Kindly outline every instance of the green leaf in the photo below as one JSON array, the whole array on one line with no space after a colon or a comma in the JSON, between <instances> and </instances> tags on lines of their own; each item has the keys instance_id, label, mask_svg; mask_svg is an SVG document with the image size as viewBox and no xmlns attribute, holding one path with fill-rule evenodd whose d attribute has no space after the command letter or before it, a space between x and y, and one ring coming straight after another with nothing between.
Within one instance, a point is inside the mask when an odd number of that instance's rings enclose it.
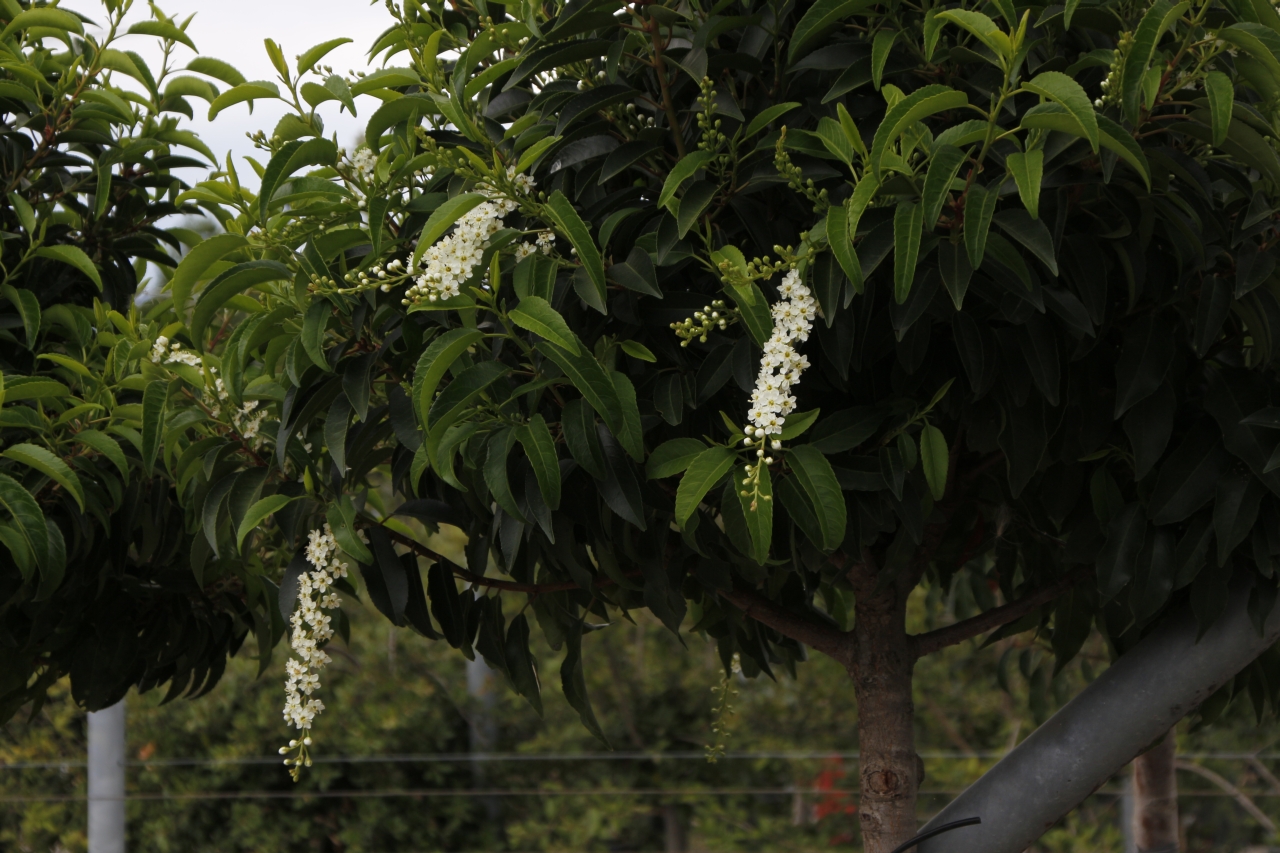
<instances>
[{"instance_id":1,"label":"green leaf","mask_svg":"<svg viewBox=\"0 0 1280 853\"><path fill-rule=\"evenodd\" d=\"M690 154L676 163L669 173L661 191L657 203L658 207L676 212L671 203L682 185L716 156L710 151L698 151Z\"/></svg>"},{"instance_id":2,"label":"green leaf","mask_svg":"<svg viewBox=\"0 0 1280 853\"><path fill-rule=\"evenodd\" d=\"M538 348L562 370L573 385L583 396L590 405L603 419L615 436L623 434L623 414L614 383L597 360L588 352L581 352L575 355L548 342Z\"/></svg>"},{"instance_id":3,"label":"green leaf","mask_svg":"<svg viewBox=\"0 0 1280 853\"><path fill-rule=\"evenodd\" d=\"M851 282L856 282L856 287L861 288L862 280L861 265L849 234L847 209L841 205L833 205L829 208L826 222L827 237L832 253L843 271Z\"/></svg>"},{"instance_id":4,"label":"green leaf","mask_svg":"<svg viewBox=\"0 0 1280 853\"><path fill-rule=\"evenodd\" d=\"M673 476L686 470L707 448L704 442L691 438L678 438L666 441L653 450L646 463L646 475L648 479L661 479Z\"/></svg>"},{"instance_id":5,"label":"green leaf","mask_svg":"<svg viewBox=\"0 0 1280 853\"><path fill-rule=\"evenodd\" d=\"M1075 121L1079 129L1079 135L1088 140L1094 152L1098 151L1100 140L1100 134L1096 112L1087 94L1077 81L1060 71L1047 71L1039 74L1032 80L1023 84L1023 89L1034 93L1062 106Z\"/></svg>"},{"instance_id":6,"label":"green leaf","mask_svg":"<svg viewBox=\"0 0 1280 853\"><path fill-rule=\"evenodd\" d=\"M345 395L337 395L327 411L323 429L324 440L339 477L345 477L348 469L346 462L346 445L352 410L350 402Z\"/></svg>"},{"instance_id":7,"label":"green leaf","mask_svg":"<svg viewBox=\"0 0 1280 853\"><path fill-rule=\"evenodd\" d=\"M180 43L188 47L193 51L198 52L198 49L192 40L176 25L172 21L164 20L151 20L138 22L129 27L128 33L156 36L165 40Z\"/></svg>"},{"instance_id":8,"label":"green leaf","mask_svg":"<svg viewBox=\"0 0 1280 853\"><path fill-rule=\"evenodd\" d=\"M1114 417L1118 419L1134 405L1148 397L1160 387L1175 355L1175 331L1168 322L1156 315L1142 315L1126 330L1119 359L1116 363L1116 392Z\"/></svg>"},{"instance_id":9,"label":"green leaf","mask_svg":"<svg viewBox=\"0 0 1280 853\"><path fill-rule=\"evenodd\" d=\"M181 313L185 310L194 286L214 263L231 253L248 245L248 240L240 234L226 233L210 237L192 247L176 268L167 286L172 291L175 309Z\"/></svg>"},{"instance_id":10,"label":"green leaf","mask_svg":"<svg viewBox=\"0 0 1280 853\"><path fill-rule=\"evenodd\" d=\"M256 260L235 265L215 279L201 293L194 308L189 326L191 337L198 350L204 351L204 335L210 323L218 311L233 297L252 287L272 281L286 281L293 278L293 272L281 262L269 260Z\"/></svg>"},{"instance_id":11,"label":"green leaf","mask_svg":"<svg viewBox=\"0 0 1280 853\"><path fill-rule=\"evenodd\" d=\"M1003 230L1031 252L1046 265L1054 276L1058 275L1058 267L1053 242L1053 238L1044 222L1038 219L1032 219L1028 211L1014 208L1002 211L993 217L993 221Z\"/></svg>"},{"instance_id":12,"label":"green leaf","mask_svg":"<svg viewBox=\"0 0 1280 853\"><path fill-rule=\"evenodd\" d=\"M599 440L595 418L595 413L590 405L583 399L575 399L566 403L562 415L562 428L566 445L575 461L595 479L604 480L608 475L604 452Z\"/></svg>"},{"instance_id":13,"label":"green leaf","mask_svg":"<svg viewBox=\"0 0 1280 853\"><path fill-rule=\"evenodd\" d=\"M572 708L577 711L581 722L592 734L608 746L608 741L595 717L587 692L581 654L581 642L582 622L577 622L574 628L566 632L565 641L566 655L560 669L562 688L566 698Z\"/></svg>"},{"instance_id":14,"label":"green leaf","mask_svg":"<svg viewBox=\"0 0 1280 853\"><path fill-rule=\"evenodd\" d=\"M38 503L17 481L5 474L0 474L0 505L9 515L12 521L12 527L35 558L37 564L44 567L49 561L48 535L46 521ZM29 572L23 571L24 578L29 577Z\"/></svg>"},{"instance_id":15,"label":"green leaf","mask_svg":"<svg viewBox=\"0 0 1280 853\"><path fill-rule=\"evenodd\" d=\"M845 500L833 470L825 455L812 445L801 445L788 450L787 461L793 474L809 500L815 513L822 537L822 543L817 543L826 551L833 551L843 542L847 520Z\"/></svg>"},{"instance_id":16,"label":"green leaf","mask_svg":"<svg viewBox=\"0 0 1280 853\"><path fill-rule=\"evenodd\" d=\"M935 17L954 23L977 38L998 57L1008 60L1013 54L1012 43L1008 35L989 17L979 12L957 9L949 9L938 13Z\"/></svg>"},{"instance_id":17,"label":"green leaf","mask_svg":"<svg viewBox=\"0 0 1280 853\"><path fill-rule=\"evenodd\" d=\"M617 371L611 371L610 375L614 385L621 412L620 429L613 430L617 440L634 460L641 462L644 458L643 427L639 411L636 392L634 386L626 375Z\"/></svg>"},{"instance_id":18,"label":"green leaf","mask_svg":"<svg viewBox=\"0 0 1280 853\"><path fill-rule=\"evenodd\" d=\"M1234 88L1229 77L1220 71L1212 71L1207 74L1204 83L1210 109L1213 145L1220 148L1225 141L1230 128L1234 105Z\"/></svg>"},{"instance_id":19,"label":"green leaf","mask_svg":"<svg viewBox=\"0 0 1280 853\"><path fill-rule=\"evenodd\" d=\"M63 460L45 448L29 443L20 443L6 448L0 455L21 463L48 476L70 494L83 512L85 508L83 488L78 477Z\"/></svg>"},{"instance_id":20,"label":"green leaf","mask_svg":"<svg viewBox=\"0 0 1280 853\"><path fill-rule=\"evenodd\" d=\"M578 339L562 316L543 298L530 295L522 298L518 306L509 312L508 316L514 324L547 340L576 356L580 351Z\"/></svg>"},{"instance_id":21,"label":"green leaf","mask_svg":"<svg viewBox=\"0 0 1280 853\"><path fill-rule=\"evenodd\" d=\"M429 454L433 457L445 430L457 420L465 410L491 385L509 372L510 368L500 362L492 361L482 361L460 372L436 398L429 409L427 422L424 426L428 431Z\"/></svg>"},{"instance_id":22,"label":"green leaf","mask_svg":"<svg viewBox=\"0 0 1280 853\"><path fill-rule=\"evenodd\" d=\"M333 142L320 138L304 140L295 140L287 143L272 157L263 173L260 192L258 197L259 215L261 222L267 221L271 199L282 182L300 168L307 165L326 166L333 166L337 157L337 149Z\"/></svg>"},{"instance_id":23,"label":"green leaf","mask_svg":"<svg viewBox=\"0 0 1280 853\"><path fill-rule=\"evenodd\" d=\"M95 265L86 253L78 247L69 245L43 246L35 251L37 256L58 261L73 267L82 273L96 285L100 292L103 288L101 277Z\"/></svg>"},{"instance_id":24,"label":"green leaf","mask_svg":"<svg viewBox=\"0 0 1280 853\"><path fill-rule=\"evenodd\" d=\"M99 431L91 429L84 429L75 434L75 440L89 448L103 454L120 472L123 480L127 483L129 479L129 470L127 458L116 440Z\"/></svg>"},{"instance_id":25,"label":"green leaf","mask_svg":"<svg viewBox=\"0 0 1280 853\"><path fill-rule=\"evenodd\" d=\"M559 509L561 498L561 482L559 461L554 442L545 420L541 414L535 414L528 423L517 428L516 437L523 447L533 469L542 495L549 509L553 511Z\"/></svg>"},{"instance_id":26,"label":"green leaf","mask_svg":"<svg viewBox=\"0 0 1280 853\"><path fill-rule=\"evenodd\" d=\"M1070 29L1071 25L1071 21L1081 1L1082 0L1066 0L1064 11L1064 29Z\"/></svg>"},{"instance_id":27,"label":"green leaf","mask_svg":"<svg viewBox=\"0 0 1280 853\"><path fill-rule=\"evenodd\" d=\"M984 256L991 221L998 198L998 192L975 183L969 188L965 205L964 238L967 252L972 268L977 269L981 267Z\"/></svg>"},{"instance_id":28,"label":"green leaf","mask_svg":"<svg viewBox=\"0 0 1280 853\"><path fill-rule=\"evenodd\" d=\"M265 98L279 98L279 91L277 86L273 83L265 81L256 81L237 85L217 97L210 106L207 119L212 122L220 112L237 104Z\"/></svg>"},{"instance_id":29,"label":"green leaf","mask_svg":"<svg viewBox=\"0 0 1280 853\"><path fill-rule=\"evenodd\" d=\"M38 27L45 27L69 31L84 35L82 23L78 16L70 12L50 7L43 7L24 10L13 17L0 34L0 41L4 41L18 31Z\"/></svg>"},{"instance_id":30,"label":"green leaf","mask_svg":"<svg viewBox=\"0 0 1280 853\"><path fill-rule=\"evenodd\" d=\"M679 238L683 239L712 201L719 190L717 185L708 181L695 181L679 200L677 212L677 233Z\"/></svg>"},{"instance_id":31,"label":"green leaf","mask_svg":"<svg viewBox=\"0 0 1280 853\"><path fill-rule=\"evenodd\" d=\"M144 477L150 477L154 467L159 450L168 391L167 383L162 380L154 380L145 387L142 405L143 411L142 445L143 471Z\"/></svg>"},{"instance_id":32,"label":"green leaf","mask_svg":"<svg viewBox=\"0 0 1280 853\"><path fill-rule=\"evenodd\" d=\"M734 452L725 447L715 446L702 451L688 467L680 481L677 491L675 506L675 520L678 526L684 528L708 492L734 467L738 457Z\"/></svg>"},{"instance_id":33,"label":"green leaf","mask_svg":"<svg viewBox=\"0 0 1280 853\"><path fill-rule=\"evenodd\" d=\"M524 523L529 522L520 511L510 487L507 466L510 453L515 441L515 431L508 426L494 433L489 439L482 473L485 483L494 499L507 515Z\"/></svg>"},{"instance_id":34,"label":"green leaf","mask_svg":"<svg viewBox=\"0 0 1280 853\"><path fill-rule=\"evenodd\" d=\"M743 132L744 138L749 138L762 131L771 123L787 113L801 106L800 102L786 102L768 107L756 115L747 125Z\"/></svg>"},{"instance_id":35,"label":"green leaf","mask_svg":"<svg viewBox=\"0 0 1280 853\"><path fill-rule=\"evenodd\" d=\"M211 57L197 57L187 64L186 69L198 73L215 78L231 86L238 86L247 82L242 74L230 64Z\"/></svg>"},{"instance_id":36,"label":"green leaf","mask_svg":"<svg viewBox=\"0 0 1280 853\"><path fill-rule=\"evenodd\" d=\"M424 430L429 426L428 415L439 382L460 356L484 337L483 333L475 329L460 328L451 330L432 341L418 361L414 375L412 391L415 407L421 424Z\"/></svg>"},{"instance_id":37,"label":"green leaf","mask_svg":"<svg viewBox=\"0 0 1280 853\"><path fill-rule=\"evenodd\" d=\"M1162 525L1179 522L1189 517L1212 499L1218 482L1232 460L1223 446L1218 431L1210 422L1202 421L1191 429L1181 443L1160 467L1148 503L1153 523Z\"/></svg>"},{"instance_id":38,"label":"green leaf","mask_svg":"<svg viewBox=\"0 0 1280 853\"><path fill-rule=\"evenodd\" d=\"M437 113L441 111L438 104L425 95L406 95L384 103L372 114L366 126L365 133L366 142L375 154L380 150L380 140L385 132L401 122L408 121L411 117Z\"/></svg>"},{"instance_id":39,"label":"green leaf","mask_svg":"<svg viewBox=\"0 0 1280 853\"><path fill-rule=\"evenodd\" d=\"M237 531L237 548L241 547L248 534L261 525L270 516L294 501L302 499L306 495L290 496L277 494L263 498L252 505L241 522Z\"/></svg>"},{"instance_id":40,"label":"green leaf","mask_svg":"<svg viewBox=\"0 0 1280 853\"><path fill-rule=\"evenodd\" d=\"M869 154L854 121L843 103L837 103L837 115L841 129L850 144L859 155L864 158Z\"/></svg>"},{"instance_id":41,"label":"green leaf","mask_svg":"<svg viewBox=\"0 0 1280 853\"><path fill-rule=\"evenodd\" d=\"M374 562L373 555L357 534L355 526L356 515L350 495L345 494L329 505L326 515L331 530L341 550L363 564L371 566Z\"/></svg>"},{"instance_id":42,"label":"green leaf","mask_svg":"<svg viewBox=\"0 0 1280 853\"><path fill-rule=\"evenodd\" d=\"M1191 4L1185 1L1173 7L1165 0L1156 0L1147 10L1134 32L1132 45L1125 58L1121 73L1121 100L1125 117L1133 124L1138 123L1143 79L1152 60L1158 42L1163 34Z\"/></svg>"},{"instance_id":43,"label":"green leaf","mask_svg":"<svg viewBox=\"0 0 1280 853\"><path fill-rule=\"evenodd\" d=\"M751 557L757 564L764 565L768 559L773 532L773 496L770 472L768 466L760 465L758 485L748 490L734 474L734 480L731 484L740 504L751 541L752 550Z\"/></svg>"},{"instance_id":44,"label":"green leaf","mask_svg":"<svg viewBox=\"0 0 1280 853\"><path fill-rule=\"evenodd\" d=\"M922 234L924 213L922 204L907 202L900 202L895 210L894 221L894 297L898 305L904 303L910 292L916 271Z\"/></svg>"},{"instance_id":45,"label":"green leaf","mask_svg":"<svg viewBox=\"0 0 1280 853\"><path fill-rule=\"evenodd\" d=\"M520 613L512 619L508 627L504 652L512 684L518 693L526 698L541 718L543 712L539 681L529 645L529 632L528 621L524 614Z\"/></svg>"},{"instance_id":46,"label":"green leaf","mask_svg":"<svg viewBox=\"0 0 1280 853\"><path fill-rule=\"evenodd\" d=\"M881 162L889 148L907 128L929 116L969 105L967 94L936 84L931 84L915 91L890 108L876 131L870 151L870 164L872 172L879 181ZM942 15L954 14L949 12Z\"/></svg>"},{"instance_id":47,"label":"green leaf","mask_svg":"<svg viewBox=\"0 0 1280 853\"><path fill-rule=\"evenodd\" d=\"M42 313L37 295L28 289L18 289L9 284L0 285L0 294L4 295L16 309L21 319L25 334L28 350L34 350L41 327L41 319Z\"/></svg>"},{"instance_id":48,"label":"green leaf","mask_svg":"<svg viewBox=\"0 0 1280 853\"><path fill-rule=\"evenodd\" d=\"M587 271L596 292L599 302L591 306L602 314L606 313L607 286L602 258L590 235L588 228L570 201L560 190L556 190L548 200L546 208L558 228L569 240L577 252L577 257Z\"/></svg>"},{"instance_id":49,"label":"green leaf","mask_svg":"<svg viewBox=\"0 0 1280 853\"><path fill-rule=\"evenodd\" d=\"M657 363L657 357L645 346L637 341L629 340L618 342L622 350L628 355L639 360L651 363Z\"/></svg>"},{"instance_id":50,"label":"green leaf","mask_svg":"<svg viewBox=\"0 0 1280 853\"><path fill-rule=\"evenodd\" d=\"M303 319L303 328L299 340L305 352L316 365L327 372L332 371L323 349L324 339L328 323L333 314L333 307L324 299L319 299L310 305Z\"/></svg>"},{"instance_id":51,"label":"green leaf","mask_svg":"<svg viewBox=\"0 0 1280 853\"><path fill-rule=\"evenodd\" d=\"M787 59L788 65L792 64L816 45L839 21L851 16L872 5L872 0L817 0L805 13L796 25L791 35Z\"/></svg>"},{"instance_id":52,"label":"green leaf","mask_svg":"<svg viewBox=\"0 0 1280 853\"><path fill-rule=\"evenodd\" d=\"M782 440L791 440L801 435L810 428L820 415L822 409L813 409L805 412L794 412L786 417L781 433L778 438Z\"/></svg>"},{"instance_id":53,"label":"green leaf","mask_svg":"<svg viewBox=\"0 0 1280 853\"><path fill-rule=\"evenodd\" d=\"M941 501L946 490L949 462L949 454L946 440L941 430L930 424L924 427L919 439L921 463L931 493L935 501Z\"/></svg>"},{"instance_id":54,"label":"green leaf","mask_svg":"<svg viewBox=\"0 0 1280 853\"><path fill-rule=\"evenodd\" d=\"M351 43L354 39L344 37L328 40L309 49L298 57L296 68L299 75L309 70L321 59L334 49L344 44Z\"/></svg>"},{"instance_id":55,"label":"green leaf","mask_svg":"<svg viewBox=\"0 0 1280 853\"><path fill-rule=\"evenodd\" d=\"M1148 522L1141 504L1133 503L1111 522L1108 528L1107 542L1098 556L1096 565L1098 589L1104 601L1111 599L1132 579L1138 558L1147 535Z\"/></svg>"},{"instance_id":56,"label":"green leaf","mask_svg":"<svg viewBox=\"0 0 1280 853\"><path fill-rule=\"evenodd\" d=\"M740 319L757 346L763 347L770 337L774 326L773 319L768 302L758 285L749 281L745 287L725 288L730 292L740 313Z\"/></svg>"},{"instance_id":57,"label":"green leaf","mask_svg":"<svg viewBox=\"0 0 1280 853\"><path fill-rule=\"evenodd\" d=\"M893 45L900 33L896 30L881 29L875 33L872 46L872 78L873 86L876 91L880 90L883 71Z\"/></svg>"},{"instance_id":58,"label":"green leaf","mask_svg":"<svg viewBox=\"0 0 1280 853\"><path fill-rule=\"evenodd\" d=\"M926 231L932 231L936 225L951 185L965 159L965 152L951 145L940 145L935 147L931 157L925 179L922 193L923 227Z\"/></svg>"},{"instance_id":59,"label":"green leaf","mask_svg":"<svg viewBox=\"0 0 1280 853\"><path fill-rule=\"evenodd\" d=\"M1038 208L1043 172L1044 153L1041 148L1023 153L1019 152L1011 153L1006 159L1006 164L1015 181L1023 204L1033 219L1038 219Z\"/></svg>"}]
</instances>

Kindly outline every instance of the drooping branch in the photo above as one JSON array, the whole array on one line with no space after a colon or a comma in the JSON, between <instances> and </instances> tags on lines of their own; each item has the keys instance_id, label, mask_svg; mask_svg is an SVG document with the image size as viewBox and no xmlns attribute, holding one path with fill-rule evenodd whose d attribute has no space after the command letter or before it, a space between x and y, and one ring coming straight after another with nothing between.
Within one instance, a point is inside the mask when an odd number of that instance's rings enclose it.
<instances>
[{"instance_id":1,"label":"drooping branch","mask_svg":"<svg viewBox=\"0 0 1280 853\"><path fill-rule=\"evenodd\" d=\"M980 635L1013 622L1061 595L1081 580L1092 575L1092 568L1083 568L1065 576L1059 580L1016 601L986 611L963 621L913 637L917 657L921 657Z\"/></svg>"},{"instance_id":2,"label":"drooping branch","mask_svg":"<svg viewBox=\"0 0 1280 853\"><path fill-rule=\"evenodd\" d=\"M788 637L826 654L847 666L853 659L854 638L852 633L846 633L812 618L787 610L754 590L736 584L732 589L719 591L720 596L746 615Z\"/></svg>"},{"instance_id":3,"label":"drooping branch","mask_svg":"<svg viewBox=\"0 0 1280 853\"><path fill-rule=\"evenodd\" d=\"M410 537L384 526L384 530L390 539L407 547L419 555L452 566L455 576L473 584L513 592L521 592L535 595L540 594L581 589L576 583L566 582L547 584L529 584L512 581L507 581L481 576L455 565L445 557Z\"/></svg>"}]
</instances>

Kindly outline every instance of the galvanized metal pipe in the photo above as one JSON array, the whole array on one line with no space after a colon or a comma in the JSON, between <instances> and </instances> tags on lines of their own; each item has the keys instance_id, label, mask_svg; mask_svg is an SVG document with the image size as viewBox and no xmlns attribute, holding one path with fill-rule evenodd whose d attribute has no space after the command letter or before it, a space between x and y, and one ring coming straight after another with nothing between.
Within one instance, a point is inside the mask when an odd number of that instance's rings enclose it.
<instances>
[{"instance_id":1,"label":"galvanized metal pipe","mask_svg":"<svg viewBox=\"0 0 1280 853\"><path fill-rule=\"evenodd\" d=\"M1248 589L1234 589L1227 610L1197 643L1197 625L1188 608L1173 614L931 820L924 830L960 819L978 815L982 824L959 829L919 844L919 853L1020 853L1169 729L1280 638L1280 607L1272 611L1260 636L1247 613Z\"/></svg>"},{"instance_id":2,"label":"galvanized metal pipe","mask_svg":"<svg viewBox=\"0 0 1280 853\"><path fill-rule=\"evenodd\" d=\"M87 765L88 787L88 853L126 853L126 802L125 771L126 753L125 702L121 701L112 707L88 714L88 754Z\"/></svg>"}]
</instances>

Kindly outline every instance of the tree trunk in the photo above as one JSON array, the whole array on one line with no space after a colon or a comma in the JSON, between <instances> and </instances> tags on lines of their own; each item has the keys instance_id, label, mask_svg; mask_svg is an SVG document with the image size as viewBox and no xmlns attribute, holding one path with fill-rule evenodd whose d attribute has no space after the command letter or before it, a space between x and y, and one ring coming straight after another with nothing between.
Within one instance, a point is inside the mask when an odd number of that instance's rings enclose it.
<instances>
[{"instance_id":1,"label":"tree trunk","mask_svg":"<svg viewBox=\"0 0 1280 853\"><path fill-rule=\"evenodd\" d=\"M912 677L915 656L905 629L905 608L907 592L901 583L891 583L887 590L856 589L856 654L850 667L856 690L860 755L860 795L859 813L865 853L888 853L917 833L916 794L919 783L920 767L914 744Z\"/></svg>"},{"instance_id":2,"label":"tree trunk","mask_svg":"<svg viewBox=\"0 0 1280 853\"><path fill-rule=\"evenodd\" d=\"M1177 853L1179 846L1176 766L1176 733L1171 731L1158 744L1133 760L1133 833L1138 853Z\"/></svg>"}]
</instances>

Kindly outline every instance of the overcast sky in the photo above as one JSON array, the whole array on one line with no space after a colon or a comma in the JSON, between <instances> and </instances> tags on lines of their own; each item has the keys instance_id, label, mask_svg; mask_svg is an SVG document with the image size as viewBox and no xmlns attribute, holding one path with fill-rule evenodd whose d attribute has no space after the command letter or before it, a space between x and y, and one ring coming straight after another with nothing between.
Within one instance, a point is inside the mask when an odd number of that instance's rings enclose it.
<instances>
[{"instance_id":1,"label":"overcast sky","mask_svg":"<svg viewBox=\"0 0 1280 853\"><path fill-rule=\"evenodd\" d=\"M322 61L344 75L350 70L368 70L367 50L393 21L380 0L371 6L367 0L163 0L157 5L168 15L180 21L195 12L187 33L203 55L232 63L249 80L274 80L276 75L262 44L268 36L281 45L293 71L294 57L314 45L340 36L355 40L336 49ZM237 157L254 156L262 163L265 152L255 150L244 133L263 130L269 134L286 110L282 103L257 101L251 115L245 103L223 111L212 124L206 121L207 107L202 100L191 98L197 119L189 125L217 155L232 150ZM357 99L358 118L340 112L336 101L328 101L319 108L328 136L337 131L339 144L351 149L378 100L365 96ZM123 37L120 47L140 52L156 72L161 58L155 37L136 35ZM98 0L65 0L60 4L98 21L105 21L105 9ZM144 0L136 0L129 20L145 20L151 16ZM177 46L177 66L183 66L196 55L185 46ZM257 183L247 165L237 162L237 168L246 183ZM217 82L220 91L227 85Z\"/></svg>"}]
</instances>

